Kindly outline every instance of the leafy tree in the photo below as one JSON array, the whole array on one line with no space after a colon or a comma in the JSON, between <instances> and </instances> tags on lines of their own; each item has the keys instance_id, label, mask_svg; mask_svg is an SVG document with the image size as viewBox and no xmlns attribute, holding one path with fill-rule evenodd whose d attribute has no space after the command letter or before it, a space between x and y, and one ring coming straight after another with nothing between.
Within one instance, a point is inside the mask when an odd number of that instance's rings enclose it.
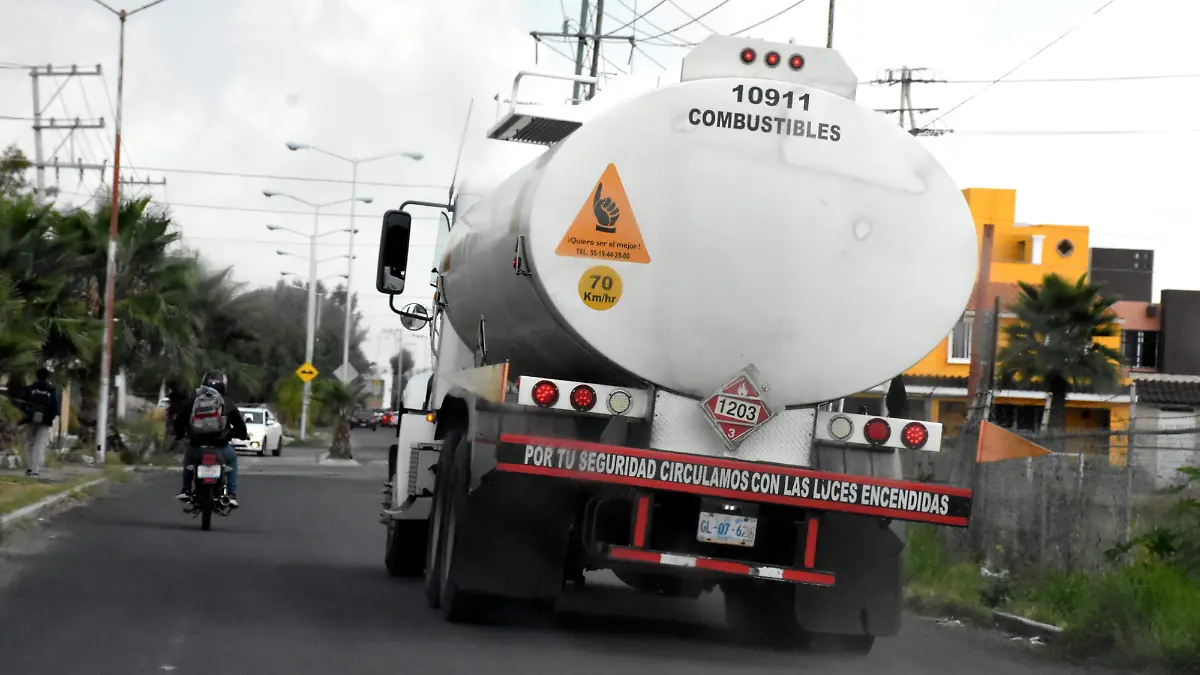
<instances>
[{"instance_id":1,"label":"leafy tree","mask_svg":"<svg viewBox=\"0 0 1200 675\"><path fill-rule=\"evenodd\" d=\"M30 187L28 179L25 174L26 170L30 168L32 164L15 144L11 144L0 155L0 198L6 197L11 198L26 193Z\"/></svg>"},{"instance_id":2,"label":"leafy tree","mask_svg":"<svg viewBox=\"0 0 1200 675\"><path fill-rule=\"evenodd\" d=\"M997 354L1001 384L1017 382L1035 383L1045 388L1051 400L1049 428L1061 430L1066 426L1067 393L1072 385L1112 386L1119 381L1121 353L1100 343L1095 339L1117 335L1116 315L1111 308L1116 301L1101 295L1099 286L1088 283L1084 274L1073 284L1057 274L1047 274L1040 287L1019 281L1021 292L1011 309L1017 316L1017 321L1004 329L1007 341Z\"/></svg>"}]
</instances>

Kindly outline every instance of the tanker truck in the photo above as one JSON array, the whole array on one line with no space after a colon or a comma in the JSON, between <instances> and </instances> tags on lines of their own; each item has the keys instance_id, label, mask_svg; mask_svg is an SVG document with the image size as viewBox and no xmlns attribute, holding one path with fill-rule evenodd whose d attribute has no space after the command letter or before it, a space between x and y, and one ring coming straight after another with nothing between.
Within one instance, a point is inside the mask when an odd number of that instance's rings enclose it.
<instances>
[{"instance_id":1,"label":"tanker truck","mask_svg":"<svg viewBox=\"0 0 1200 675\"><path fill-rule=\"evenodd\" d=\"M835 50L712 35L688 52L674 77L578 105L540 106L515 103L523 72L514 81L512 104L489 130L487 144L522 144L536 154L507 178L487 184L466 180L446 204L411 201L384 215L376 284L409 330L429 328L433 370L404 387L398 442L391 449L382 520L387 527L385 565L396 576L424 577L427 600L451 621L477 621L502 601L550 607L568 585L583 585L584 571L609 570L624 584L647 594L692 597L719 590L730 626L745 635L822 642L860 654L900 629L905 522L967 527L972 492L955 486L902 480L899 451L939 452L943 429L928 421L842 411L841 400L889 384L945 338L965 309L978 266L977 239L968 206L946 171L911 134L855 101L857 77ZM431 305L395 305L404 291L416 207L440 210ZM590 85L590 78L549 75Z\"/></svg>"}]
</instances>

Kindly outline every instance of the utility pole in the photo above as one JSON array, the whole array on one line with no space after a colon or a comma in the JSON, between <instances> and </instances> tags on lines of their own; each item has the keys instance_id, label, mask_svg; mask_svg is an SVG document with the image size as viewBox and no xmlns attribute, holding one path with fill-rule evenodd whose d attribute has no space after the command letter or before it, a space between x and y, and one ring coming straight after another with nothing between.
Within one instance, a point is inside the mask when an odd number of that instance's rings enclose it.
<instances>
[{"instance_id":1,"label":"utility pole","mask_svg":"<svg viewBox=\"0 0 1200 675\"><path fill-rule=\"evenodd\" d=\"M883 77L874 79L870 84L885 85L900 84L900 104L898 108L876 109L886 114L899 113L899 125L915 136L939 136L950 132L944 129L928 129L918 127L915 118L915 113L927 113L934 112L938 108L913 108L911 100L911 85L915 83L932 83L945 82L942 80L919 76L930 69L926 68L910 68L906 66L898 69L885 69ZM909 123L906 128L905 121L906 113ZM830 27L830 43L832 32L832 21Z\"/></svg>"},{"instance_id":2,"label":"utility pole","mask_svg":"<svg viewBox=\"0 0 1200 675\"><path fill-rule=\"evenodd\" d=\"M100 64L90 69L80 67L76 65L60 67L48 65L29 68L32 86L33 126L35 147L36 191L39 197L45 192L44 154L42 134L43 130L69 130L68 138L73 138L74 131L80 129L104 129L104 118L94 122L84 122L78 119L62 121L52 118L47 123L43 123L42 116L59 95L73 76L99 76L103 73ZM40 104L40 77L60 77L65 78L45 106ZM57 150L51 156L56 156Z\"/></svg>"},{"instance_id":3,"label":"utility pole","mask_svg":"<svg viewBox=\"0 0 1200 675\"><path fill-rule=\"evenodd\" d=\"M537 42L546 37L577 40L574 75L581 76L587 66L592 77L596 77L599 71L600 45L604 40L628 42L632 45L636 43L636 37L632 35L600 34L600 30L604 9L604 0L596 0L596 25L589 29L589 0L582 0L578 32L571 33L566 22L560 32L532 31L530 34ZM582 98L583 83L575 82L573 86L572 105L595 96L596 84L590 84L587 99ZM592 49L591 64L587 64L587 55L586 50L590 43Z\"/></svg>"},{"instance_id":4,"label":"utility pole","mask_svg":"<svg viewBox=\"0 0 1200 675\"><path fill-rule=\"evenodd\" d=\"M603 18L604 4L604 0L596 0L595 25L594 29L595 39L592 50L592 60L590 72L590 76L595 79L598 75L599 61L600 57L602 36L600 32ZM590 99L594 97L597 85L594 81L590 86L588 98Z\"/></svg>"},{"instance_id":5,"label":"utility pole","mask_svg":"<svg viewBox=\"0 0 1200 675\"><path fill-rule=\"evenodd\" d=\"M102 342L101 368L96 423L96 462L104 465L107 446L109 392L111 368L115 298L115 281L117 250L120 178L121 127L122 117L124 70L125 33L127 18L166 0L153 0L132 11L116 10L100 0L93 0L119 19L119 43L117 91L115 107L115 123L112 197L110 211L110 223L107 256L105 291L105 319Z\"/></svg>"},{"instance_id":6,"label":"utility pole","mask_svg":"<svg viewBox=\"0 0 1200 675\"><path fill-rule=\"evenodd\" d=\"M828 7L827 34L827 44L825 48L832 49L833 45L834 22L835 14L835 0L829 0Z\"/></svg>"}]
</instances>

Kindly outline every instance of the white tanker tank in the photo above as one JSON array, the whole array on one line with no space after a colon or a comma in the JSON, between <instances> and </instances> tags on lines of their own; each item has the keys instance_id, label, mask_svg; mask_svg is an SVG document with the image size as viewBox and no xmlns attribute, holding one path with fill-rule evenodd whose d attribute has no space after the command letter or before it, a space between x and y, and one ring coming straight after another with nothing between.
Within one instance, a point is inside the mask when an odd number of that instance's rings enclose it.
<instances>
[{"instance_id":1,"label":"white tanker tank","mask_svg":"<svg viewBox=\"0 0 1200 675\"><path fill-rule=\"evenodd\" d=\"M516 373L616 383L646 382L691 397L704 397L726 377L753 362L785 406L812 404L848 396L886 381L916 363L950 331L965 307L977 269L977 236L966 202L946 171L917 139L886 118L854 101L856 76L835 51L806 48L800 70L786 61L771 68L758 53L745 64L738 39L713 36L686 56L678 82L639 93L588 117L578 128L479 198L462 199L440 265L450 322L464 344L476 344L481 317L485 322L489 362L510 361Z\"/></svg>"}]
</instances>

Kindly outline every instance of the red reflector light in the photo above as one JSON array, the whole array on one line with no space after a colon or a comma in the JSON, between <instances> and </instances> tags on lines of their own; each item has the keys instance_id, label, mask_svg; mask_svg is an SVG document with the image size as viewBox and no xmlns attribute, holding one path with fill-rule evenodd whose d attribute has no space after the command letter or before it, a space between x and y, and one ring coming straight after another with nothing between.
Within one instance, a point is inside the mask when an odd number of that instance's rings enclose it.
<instances>
[{"instance_id":1,"label":"red reflector light","mask_svg":"<svg viewBox=\"0 0 1200 675\"><path fill-rule=\"evenodd\" d=\"M541 380L534 387L531 394L534 401L538 406L545 407L553 406L558 400L559 396L559 391L557 385L547 380Z\"/></svg>"},{"instance_id":2,"label":"red reflector light","mask_svg":"<svg viewBox=\"0 0 1200 675\"><path fill-rule=\"evenodd\" d=\"M747 48L741 51L741 58L742 62L748 65L754 62L756 58L756 51L750 48Z\"/></svg>"},{"instance_id":3,"label":"red reflector light","mask_svg":"<svg viewBox=\"0 0 1200 675\"><path fill-rule=\"evenodd\" d=\"M790 57L789 62L789 66L794 70L799 70L803 67L805 62L802 56L795 54Z\"/></svg>"},{"instance_id":4,"label":"red reflector light","mask_svg":"<svg viewBox=\"0 0 1200 675\"><path fill-rule=\"evenodd\" d=\"M910 422L902 429L901 440L905 447L915 450L919 449L925 445L929 439L929 434L927 429L924 425L917 422Z\"/></svg>"},{"instance_id":5,"label":"red reflector light","mask_svg":"<svg viewBox=\"0 0 1200 675\"><path fill-rule=\"evenodd\" d=\"M767 53L764 58L764 62L770 67L776 67L780 62L781 56L776 52L772 51Z\"/></svg>"},{"instance_id":6,"label":"red reflector light","mask_svg":"<svg viewBox=\"0 0 1200 675\"><path fill-rule=\"evenodd\" d=\"M878 445L882 444L888 440L890 436L890 426L883 418L876 418L867 422L863 431L865 437L868 442Z\"/></svg>"},{"instance_id":7,"label":"red reflector light","mask_svg":"<svg viewBox=\"0 0 1200 675\"><path fill-rule=\"evenodd\" d=\"M589 386L584 384L579 384L571 391L570 398L571 405L578 411L587 411L593 408L597 401L597 395L594 389Z\"/></svg>"},{"instance_id":8,"label":"red reflector light","mask_svg":"<svg viewBox=\"0 0 1200 675\"><path fill-rule=\"evenodd\" d=\"M212 465L217 463L215 455L209 454L204 454L201 459L201 465Z\"/></svg>"}]
</instances>

